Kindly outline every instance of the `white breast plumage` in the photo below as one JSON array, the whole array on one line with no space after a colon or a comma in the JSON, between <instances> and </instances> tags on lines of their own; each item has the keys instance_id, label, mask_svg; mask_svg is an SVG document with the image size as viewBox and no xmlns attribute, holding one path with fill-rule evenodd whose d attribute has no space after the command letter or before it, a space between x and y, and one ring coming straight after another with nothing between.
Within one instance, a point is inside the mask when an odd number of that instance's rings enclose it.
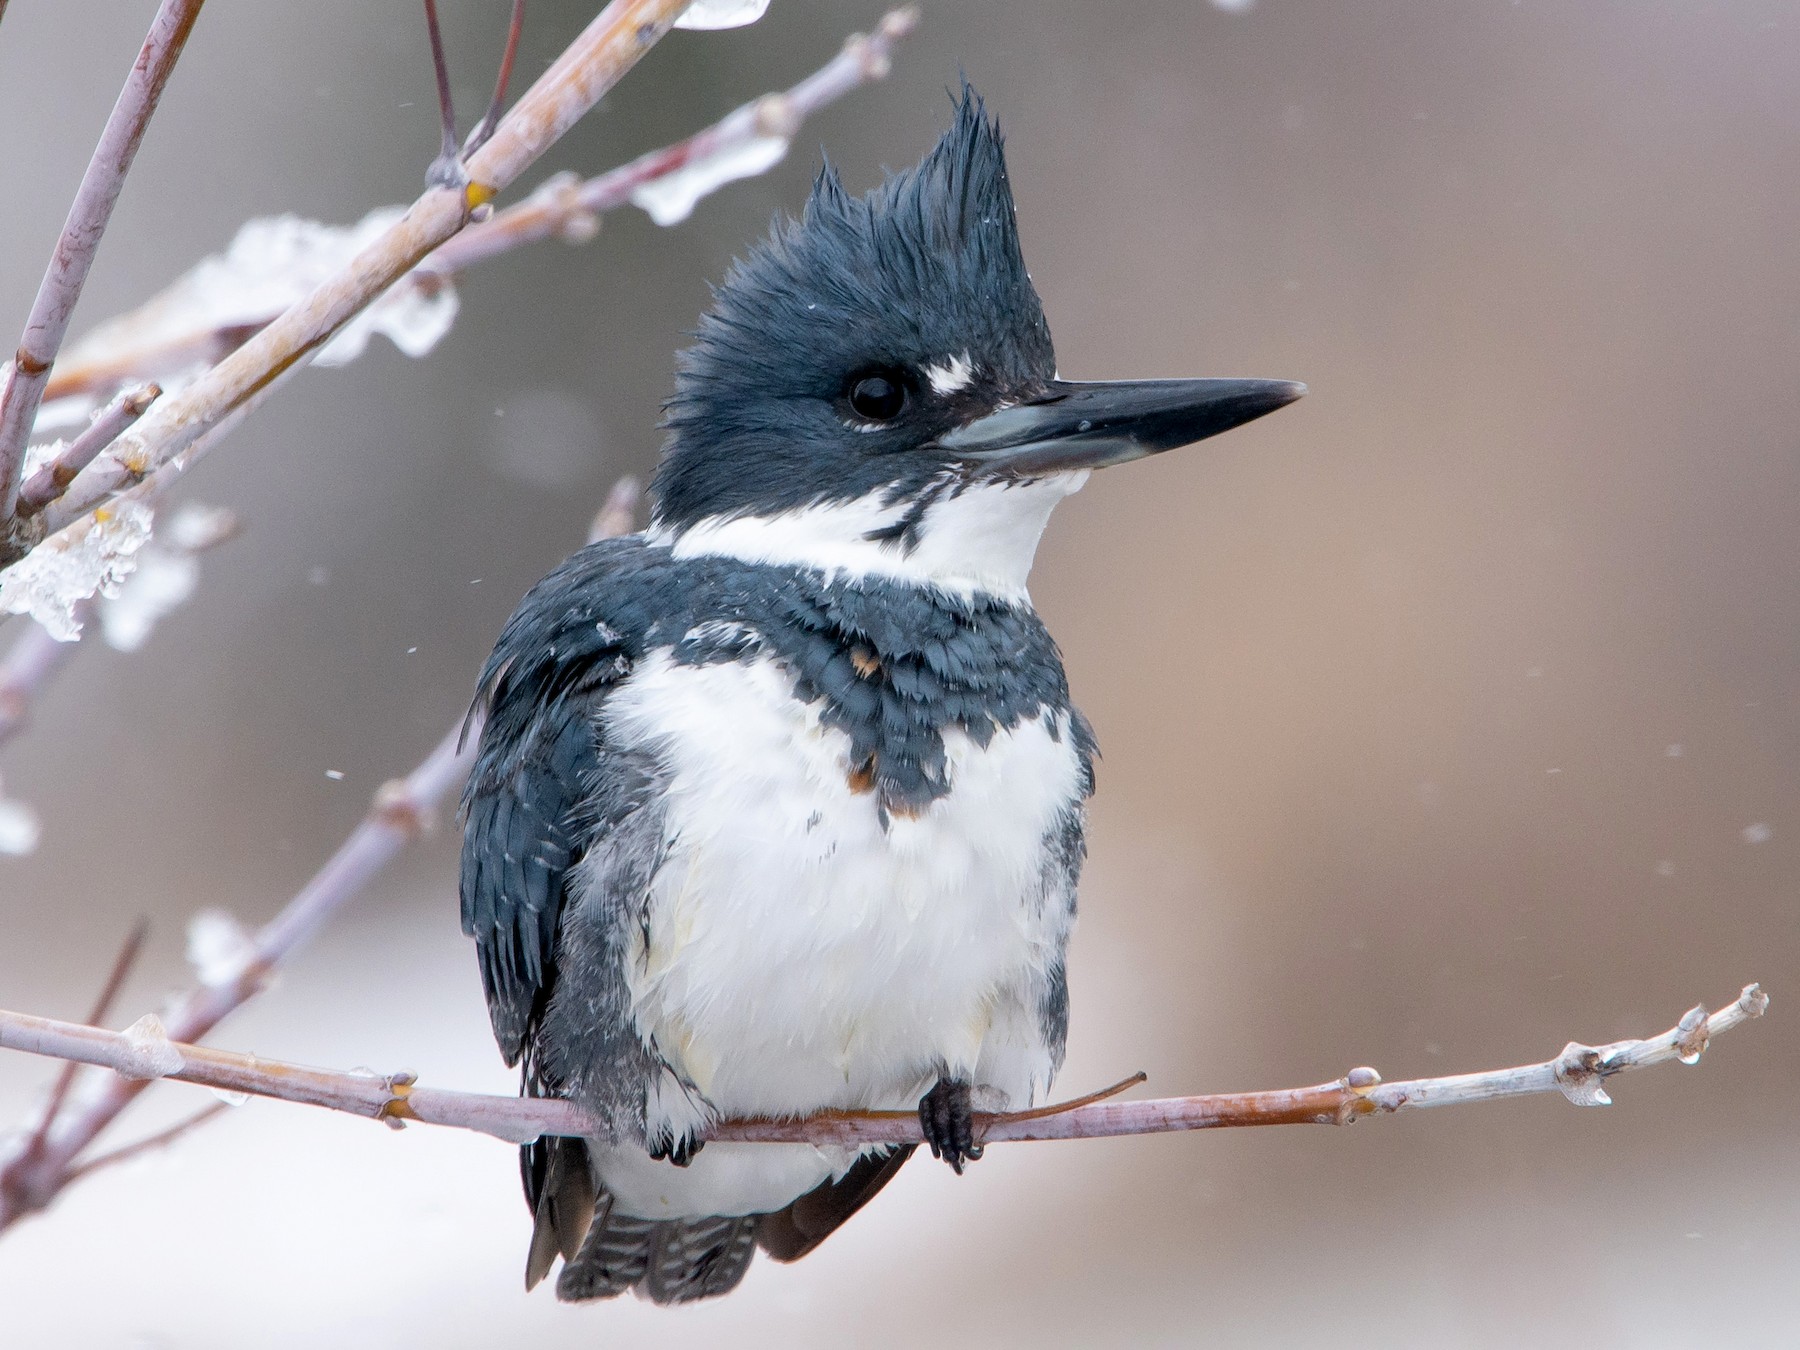
<instances>
[{"instance_id":1,"label":"white breast plumage","mask_svg":"<svg viewBox=\"0 0 1800 1350\"><path fill-rule=\"evenodd\" d=\"M795 1114L826 1108L905 1108L943 1071L972 1080L1022 1106L1048 1087L1051 1052L1035 1029L1041 991L1073 920L1064 878L1047 864L1046 841L1080 797L1081 770L1064 711L1025 720L980 746L954 728L943 733L951 790L914 817L881 818L874 795L851 786L849 739L794 696L792 675L772 656L700 666L679 664L666 649L650 655L605 705L604 730L617 745L651 747L667 768L666 860L656 875L630 979L640 1029L720 1115ZM678 1121L692 1104L656 1103Z\"/></svg>"}]
</instances>

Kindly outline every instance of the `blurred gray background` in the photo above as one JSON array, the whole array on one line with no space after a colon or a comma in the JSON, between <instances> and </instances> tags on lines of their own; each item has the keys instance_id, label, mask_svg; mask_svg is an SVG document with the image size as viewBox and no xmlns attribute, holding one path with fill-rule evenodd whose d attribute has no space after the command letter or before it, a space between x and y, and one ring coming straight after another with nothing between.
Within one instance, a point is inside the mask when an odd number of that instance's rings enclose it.
<instances>
[{"instance_id":1,"label":"blurred gray background","mask_svg":"<svg viewBox=\"0 0 1800 1350\"><path fill-rule=\"evenodd\" d=\"M1078 1093L1142 1067L1158 1093L1313 1083L1366 1061L1394 1079L1545 1058L1567 1041L1650 1033L1758 978L1775 994L1772 1017L1719 1043L1702 1064L1620 1079L1606 1112L1540 1099L1358 1125L998 1148L965 1179L919 1164L813 1258L759 1266L731 1299L673 1313L630 1302L570 1309L520 1289L528 1222L507 1146L258 1102L159 1156L83 1186L0 1242L0 1340L9 1346L770 1345L1276 1345L1360 1335L1403 1346L1792 1344L1800 1244L1800 921L1800 547L1800 21L1788 0L1393 3L934 0L890 79L819 116L777 171L726 189L673 230L624 210L585 248L540 245L474 271L456 330L422 363L389 349L294 382L190 479L190 494L240 510L247 535L207 560L200 593L136 655L84 650L0 766L46 826L36 857L0 860L0 1005L78 1018L134 915L157 925L121 1023L183 984L183 922L205 905L266 919L466 704L474 671L521 591L576 544L609 482L652 466L673 352L729 259L802 198L822 143L856 186L917 158L944 126L960 62L1007 128L1024 242L1070 377L1251 374L1308 381L1300 406L1221 440L1098 479L1052 523L1032 585L1105 751L1073 970L1074 1032L1063 1087ZM75 330L143 300L256 215L289 210L340 223L415 193L436 137L425 33L416 3L219 4L207 8L119 206ZM453 830L410 852L219 1043L313 1063L415 1068L431 1083L508 1091L455 914ZM0 329L20 323L86 157L154 6L147 0L13 0L0 29ZM880 15L879 4L779 0L754 29L671 36L537 170L598 171L801 76ZM445 0L448 40L465 120L484 103L506 19L504 0ZM592 6L532 0L520 68L529 80L585 21ZM51 1068L0 1058L0 1122L23 1119ZM140 1131L205 1099L170 1086L129 1122Z\"/></svg>"}]
</instances>

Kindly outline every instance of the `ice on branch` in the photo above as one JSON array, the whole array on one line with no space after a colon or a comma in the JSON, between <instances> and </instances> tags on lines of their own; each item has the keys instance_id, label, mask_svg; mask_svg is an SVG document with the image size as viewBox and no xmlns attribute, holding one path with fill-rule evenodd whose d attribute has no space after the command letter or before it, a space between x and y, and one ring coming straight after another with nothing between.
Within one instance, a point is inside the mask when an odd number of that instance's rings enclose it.
<instances>
[{"instance_id":1,"label":"ice on branch","mask_svg":"<svg viewBox=\"0 0 1800 1350\"><path fill-rule=\"evenodd\" d=\"M762 134L740 143L724 145L714 153L692 161L671 172L643 183L631 192L631 202L646 212L657 225L667 227L686 221L699 201L731 182L760 175L778 163L787 153L790 142L786 136Z\"/></svg>"},{"instance_id":2,"label":"ice on branch","mask_svg":"<svg viewBox=\"0 0 1800 1350\"><path fill-rule=\"evenodd\" d=\"M123 1032L124 1052L114 1070L124 1077L143 1080L159 1078L182 1071L184 1064L183 1055L169 1037L161 1019L154 1014L146 1014Z\"/></svg>"},{"instance_id":3,"label":"ice on branch","mask_svg":"<svg viewBox=\"0 0 1800 1350\"><path fill-rule=\"evenodd\" d=\"M719 30L749 25L760 19L768 8L769 0L694 0L693 4L674 23L675 28L693 30Z\"/></svg>"},{"instance_id":4,"label":"ice on branch","mask_svg":"<svg viewBox=\"0 0 1800 1350\"><path fill-rule=\"evenodd\" d=\"M116 594L104 600L98 610L104 639L114 649L128 652L140 649L158 623L188 600L196 588L199 575L198 554L217 545L237 530L236 516L227 509L186 502L172 512L136 556L136 569L119 584Z\"/></svg>"},{"instance_id":5,"label":"ice on branch","mask_svg":"<svg viewBox=\"0 0 1800 1350\"><path fill-rule=\"evenodd\" d=\"M252 937L235 916L221 909L206 909L196 913L188 923L186 956L201 984L212 989L233 984L256 959L257 953Z\"/></svg>"},{"instance_id":6,"label":"ice on branch","mask_svg":"<svg viewBox=\"0 0 1800 1350\"><path fill-rule=\"evenodd\" d=\"M24 454L21 481L28 481L45 466L51 463L68 448L68 440L59 439L28 445ZM80 421L86 414L74 408L78 400L62 400ZM47 409L57 406L47 404L40 407ZM39 425L44 421L40 414Z\"/></svg>"},{"instance_id":7,"label":"ice on branch","mask_svg":"<svg viewBox=\"0 0 1800 1350\"><path fill-rule=\"evenodd\" d=\"M115 596L136 564L136 556L150 539L154 512L144 503L125 496L96 512L91 519L46 541L0 575L0 613L28 613L59 641L76 641L82 628L78 607L95 595Z\"/></svg>"},{"instance_id":8,"label":"ice on branch","mask_svg":"<svg viewBox=\"0 0 1800 1350\"><path fill-rule=\"evenodd\" d=\"M63 355L62 365L124 370L178 384L204 367L216 356L212 345L220 332L259 329L346 268L354 257L386 232L406 211L402 206L377 207L352 227L332 226L290 215L254 219L244 224L223 253L206 258L146 304L95 329ZM384 334L405 354L416 358L426 355L451 327L460 305L454 287L446 282L425 287L404 280L351 321L315 358L320 365L344 365L360 356L374 333Z\"/></svg>"}]
</instances>

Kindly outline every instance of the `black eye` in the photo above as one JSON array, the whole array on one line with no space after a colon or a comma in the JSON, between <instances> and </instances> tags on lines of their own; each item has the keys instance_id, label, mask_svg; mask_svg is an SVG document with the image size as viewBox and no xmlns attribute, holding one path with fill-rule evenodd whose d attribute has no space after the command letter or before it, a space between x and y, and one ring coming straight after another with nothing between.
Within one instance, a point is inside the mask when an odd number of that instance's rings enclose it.
<instances>
[{"instance_id":1,"label":"black eye","mask_svg":"<svg viewBox=\"0 0 1800 1350\"><path fill-rule=\"evenodd\" d=\"M850 405L857 415L871 421L882 422L889 421L899 414L905 403L906 395L905 388L898 378L887 374L866 374L855 380L849 394Z\"/></svg>"}]
</instances>

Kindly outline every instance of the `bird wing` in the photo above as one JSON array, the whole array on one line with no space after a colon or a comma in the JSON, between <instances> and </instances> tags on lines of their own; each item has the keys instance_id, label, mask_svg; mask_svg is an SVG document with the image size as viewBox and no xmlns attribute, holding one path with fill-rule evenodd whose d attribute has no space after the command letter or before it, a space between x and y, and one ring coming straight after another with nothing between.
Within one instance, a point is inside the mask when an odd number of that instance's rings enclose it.
<instances>
[{"instance_id":1,"label":"bird wing","mask_svg":"<svg viewBox=\"0 0 1800 1350\"><path fill-rule=\"evenodd\" d=\"M508 1065L520 1061L554 982L558 936L577 865L609 824L606 804L592 801L603 751L594 718L606 693L629 674L638 645L632 632L607 613L610 576L629 569L635 540L615 540L583 549L532 589L506 626L482 673L473 716L484 716L478 755L463 797L464 827L460 896L462 929L476 940L492 1027Z\"/></svg>"}]
</instances>

